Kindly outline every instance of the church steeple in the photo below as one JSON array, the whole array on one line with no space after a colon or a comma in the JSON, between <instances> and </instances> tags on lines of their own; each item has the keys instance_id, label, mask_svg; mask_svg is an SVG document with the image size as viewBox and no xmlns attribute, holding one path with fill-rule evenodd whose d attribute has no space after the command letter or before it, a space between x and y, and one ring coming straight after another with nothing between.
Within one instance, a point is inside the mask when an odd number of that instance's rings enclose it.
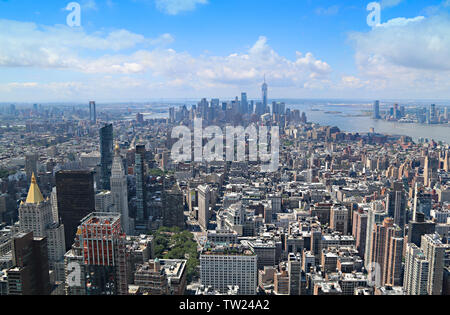
<instances>
[{"instance_id":1,"label":"church steeple","mask_svg":"<svg viewBox=\"0 0 450 315\"><path fill-rule=\"evenodd\" d=\"M27 196L26 203L27 204L38 204L44 201L43 195L42 194L37 184L37 181L34 173L33 172L32 176L30 188Z\"/></svg>"}]
</instances>

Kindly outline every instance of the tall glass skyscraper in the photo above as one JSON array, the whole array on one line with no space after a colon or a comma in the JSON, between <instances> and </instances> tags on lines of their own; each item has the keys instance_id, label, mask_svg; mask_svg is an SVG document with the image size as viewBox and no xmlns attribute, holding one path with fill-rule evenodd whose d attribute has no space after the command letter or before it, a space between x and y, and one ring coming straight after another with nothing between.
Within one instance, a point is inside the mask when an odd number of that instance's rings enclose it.
<instances>
[{"instance_id":1,"label":"tall glass skyscraper","mask_svg":"<svg viewBox=\"0 0 450 315\"><path fill-rule=\"evenodd\" d=\"M379 119L381 118L380 113L380 100L379 102L378 100L374 102L373 109L373 118L375 119Z\"/></svg>"},{"instance_id":2,"label":"tall glass skyscraper","mask_svg":"<svg viewBox=\"0 0 450 315\"><path fill-rule=\"evenodd\" d=\"M245 92L241 93L241 113L244 114L248 113L248 104L247 93L243 93Z\"/></svg>"},{"instance_id":3,"label":"tall glass skyscraper","mask_svg":"<svg viewBox=\"0 0 450 315\"><path fill-rule=\"evenodd\" d=\"M114 148L113 139L113 125L109 124L100 129L100 140L101 162L101 188L105 190L110 190L110 184L111 172L113 160L113 146Z\"/></svg>"},{"instance_id":4,"label":"tall glass skyscraper","mask_svg":"<svg viewBox=\"0 0 450 315\"><path fill-rule=\"evenodd\" d=\"M97 119L96 110L96 103L93 101L92 100L89 104L90 116L89 118L91 122L96 123Z\"/></svg>"},{"instance_id":5,"label":"tall glass skyscraper","mask_svg":"<svg viewBox=\"0 0 450 315\"><path fill-rule=\"evenodd\" d=\"M264 111L266 111L268 104L268 86L264 77L264 82L262 86L262 96Z\"/></svg>"}]
</instances>

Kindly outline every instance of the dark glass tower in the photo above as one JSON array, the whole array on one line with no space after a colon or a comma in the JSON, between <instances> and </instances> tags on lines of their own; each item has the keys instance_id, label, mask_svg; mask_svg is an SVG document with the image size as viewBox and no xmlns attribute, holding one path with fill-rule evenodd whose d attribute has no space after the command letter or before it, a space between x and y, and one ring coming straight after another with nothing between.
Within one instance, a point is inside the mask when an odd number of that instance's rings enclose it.
<instances>
[{"instance_id":1,"label":"dark glass tower","mask_svg":"<svg viewBox=\"0 0 450 315\"><path fill-rule=\"evenodd\" d=\"M375 119L379 119L381 118L380 113L380 103L379 101L375 101L373 107L373 118Z\"/></svg>"},{"instance_id":2,"label":"dark glass tower","mask_svg":"<svg viewBox=\"0 0 450 315\"><path fill-rule=\"evenodd\" d=\"M92 100L89 104L90 116L90 120L92 123L96 123L97 122L96 107L96 103L93 101Z\"/></svg>"},{"instance_id":3,"label":"dark glass tower","mask_svg":"<svg viewBox=\"0 0 450 315\"><path fill-rule=\"evenodd\" d=\"M387 210L389 216L394 219L394 223L398 226L404 231L406 223L406 203L407 201L402 182L394 182L392 187L388 194L387 199Z\"/></svg>"},{"instance_id":4,"label":"dark glass tower","mask_svg":"<svg viewBox=\"0 0 450 315\"><path fill-rule=\"evenodd\" d=\"M46 295L50 294L51 287L50 283L49 274L47 238L37 237L33 237L33 232L20 233L13 236L11 244L12 248L11 255L12 253L13 267L8 270L8 289L9 295Z\"/></svg>"},{"instance_id":5,"label":"dark glass tower","mask_svg":"<svg viewBox=\"0 0 450 315\"><path fill-rule=\"evenodd\" d=\"M92 171L61 171L56 174L57 201L59 214L65 227L65 236L66 250L70 249L74 241L76 232L81 220L89 214L95 211L94 175Z\"/></svg>"},{"instance_id":6,"label":"dark glass tower","mask_svg":"<svg viewBox=\"0 0 450 315\"><path fill-rule=\"evenodd\" d=\"M114 144L113 133L113 125L109 124L100 129L100 140L101 162L101 189L110 190L110 182L111 172L113 160L113 148Z\"/></svg>"}]
</instances>

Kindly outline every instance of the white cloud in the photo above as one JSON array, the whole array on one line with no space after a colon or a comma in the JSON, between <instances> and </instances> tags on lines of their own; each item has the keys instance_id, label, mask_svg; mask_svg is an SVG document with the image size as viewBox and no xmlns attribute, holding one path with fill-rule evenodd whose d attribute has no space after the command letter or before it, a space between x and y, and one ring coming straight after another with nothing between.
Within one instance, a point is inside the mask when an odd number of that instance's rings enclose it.
<instances>
[{"instance_id":1,"label":"white cloud","mask_svg":"<svg viewBox=\"0 0 450 315\"><path fill-rule=\"evenodd\" d=\"M450 60L450 20L448 16L436 16L425 18L421 16L412 19L400 18L394 19L366 33L354 33L349 36L355 46L355 58L359 71L359 76L364 79L369 79L371 88L389 91L404 92L405 96L422 93L422 95L441 97L448 94L442 92L449 88Z\"/></svg>"},{"instance_id":2,"label":"white cloud","mask_svg":"<svg viewBox=\"0 0 450 315\"><path fill-rule=\"evenodd\" d=\"M132 33L126 30L118 30L105 34L100 33L88 34L82 30L76 30L64 25L52 26L40 26L34 23L30 23L5 20L0 20L0 41L3 43L0 46L0 66L7 67L32 67L55 68L82 68L83 60L78 56L85 51L108 51L117 52L126 49L130 49L140 46L158 46L167 44L172 42L174 38L169 34L164 34L157 38L153 39L145 38L143 35Z\"/></svg>"},{"instance_id":3,"label":"white cloud","mask_svg":"<svg viewBox=\"0 0 450 315\"><path fill-rule=\"evenodd\" d=\"M386 28L393 27L405 26L411 23L414 23L419 22L425 19L425 17L423 16L417 16L419 17L411 18L406 18L402 17L398 18L394 18L385 23L383 23L377 26L378 27L382 27Z\"/></svg>"},{"instance_id":4,"label":"white cloud","mask_svg":"<svg viewBox=\"0 0 450 315\"><path fill-rule=\"evenodd\" d=\"M248 86L258 88L264 75L269 79L272 87L304 89L322 88L329 83L329 76L332 70L329 64L316 58L310 51L305 54L296 51L296 57L292 60L280 55L268 45L268 39L261 36L248 51L221 56L206 55L194 56L186 52L165 48L164 45L173 41L171 34L164 34L154 40L125 30L119 30L108 33L97 33L89 34L82 30L77 30L64 26L39 26L35 24L4 20L0 20L0 39L3 44L0 47L0 68L12 68L17 67L37 69L54 69L54 71L78 72L90 77L102 74L109 75L117 80L125 76L144 85L149 84L154 88L177 87L182 94L183 89L205 90L214 88L228 91ZM49 89L48 85L39 84L36 88ZM12 86L8 88L26 88L26 86ZM125 83L120 88L130 88ZM59 89L66 85L57 85ZM74 85L67 85L72 89ZM70 78L69 74L63 77Z\"/></svg>"},{"instance_id":5,"label":"white cloud","mask_svg":"<svg viewBox=\"0 0 450 315\"><path fill-rule=\"evenodd\" d=\"M266 37L260 37L247 53L234 53L227 56L203 56L195 57L185 52L178 52L172 49L140 50L128 56L122 55L118 56L104 57L83 64L82 71L90 73L133 74L149 72L155 78L179 86L183 84L195 88L214 87L218 88L250 86L259 84L264 75L270 78L271 86L295 87L304 88L313 82L317 85L328 77L332 70L326 62L316 59L310 52L304 55L297 51L296 57L293 61L279 55L268 45Z\"/></svg>"},{"instance_id":6,"label":"white cloud","mask_svg":"<svg viewBox=\"0 0 450 315\"><path fill-rule=\"evenodd\" d=\"M450 70L450 60L448 57L450 54L450 18L443 16L437 16L426 19L421 17L411 19L397 19L387 22L384 27L378 27L368 33L353 33L350 38L354 41L356 49L358 65L364 68L368 61L379 62L382 60L393 65L410 69L418 69L438 71L446 71Z\"/></svg>"},{"instance_id":7,"label":"white cloud","mask_svg":"<svg viewBox=\"0 0 450 315\"><path fill-rule=\"evenodd\" d=\"M369 83L368 81L364 81L357 77L353 76L342 76L340 84L342 88L345 88L358 89L366 87Z\"/></svg>"},{"instance_id":8,"label":"white cloud","mask_svg":"<svg viewBox=\"0 0 450 315\"><path fill-rule=\"evenodd\" d=\"M197 5L203 4L207 4L209 0L155 0L157 8L161 11L171 15L176 15L181 12L187 11L191 11L196 9Z\"/></svg>"}]
</instances>

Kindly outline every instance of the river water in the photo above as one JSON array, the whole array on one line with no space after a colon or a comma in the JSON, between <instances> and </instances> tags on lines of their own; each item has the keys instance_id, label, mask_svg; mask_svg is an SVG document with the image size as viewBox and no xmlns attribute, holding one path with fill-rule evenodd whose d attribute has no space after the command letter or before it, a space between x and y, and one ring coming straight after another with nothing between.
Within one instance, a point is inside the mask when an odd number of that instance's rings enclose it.
<instances>
[{"instance_id":1,"label":"river water","mask_svg":"<svg viewBox=\"0 0 450 315\"><path fill-rule=\"evenodd\" d=\"M391 122L383 120L375 120L370 116L365 115L364 113L372 110L372 105L322 105L296 104L288 105L288 102L285 106L294 109L298 109L305 112L309 122L319 123L321 125L325 125L336 126L343 131L365 133L370 131L370 128L374 128L377 133L392 135L404 135L412 137L416 142L419 138L432 139L436 141L441 141L450 144L450 124L440 125L433 125L410 123L405 123Z\"/></svg>"}]
</instances>

